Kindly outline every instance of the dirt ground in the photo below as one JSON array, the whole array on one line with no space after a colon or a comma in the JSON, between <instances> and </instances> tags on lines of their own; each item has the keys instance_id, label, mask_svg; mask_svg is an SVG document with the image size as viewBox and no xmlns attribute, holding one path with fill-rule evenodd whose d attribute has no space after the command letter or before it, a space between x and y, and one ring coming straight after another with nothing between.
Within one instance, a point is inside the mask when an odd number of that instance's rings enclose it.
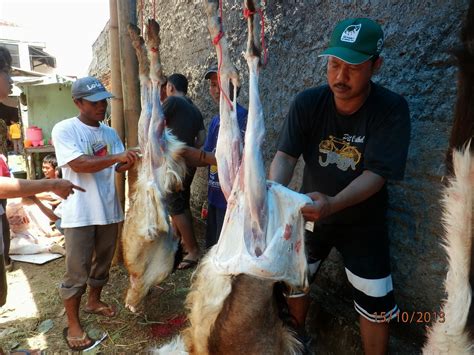
<instances>
[{"instance_id":1,"label":"dirt ground","mask_svg":"<svg viewBox=\"0 0 474 355\"><path fill-rule=\"evenodd\" d=\"M81 309L80 316L84 327L93 338L105 332L109 335L100 345L88 353L113 353L117 352L136 353L147 350L167 342L185 326L185 316L184 301L189 289L193 269L176 271L158 286L153 287L144 301L141 313L134 314L124 307L124 298L128 283L128 274L122 264L112 266L108 284L103 290L103 300L107 303L115 305L120 312L115 318L108 318L84 313ZM66 319L62 302L59 296L58 287L64 272L64 257L43 265L15 262L15 270L7 274L9 292L6 305L0 308L0 348L7 352L22 349L38 349L61 353L69 350L63 338L62 331L66 324ZM205 226L203 221L198 220L195 224L195 229L198 240L202 242Z\"/></svg>"}]
</instances>

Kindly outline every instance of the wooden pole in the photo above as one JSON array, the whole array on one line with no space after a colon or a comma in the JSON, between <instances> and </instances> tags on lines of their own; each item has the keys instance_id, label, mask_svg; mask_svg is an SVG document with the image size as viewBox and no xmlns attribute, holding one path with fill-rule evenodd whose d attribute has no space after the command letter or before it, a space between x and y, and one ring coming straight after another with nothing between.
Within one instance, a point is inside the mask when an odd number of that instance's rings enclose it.
<instances>
[{"instance_id":1,"label":"wooden pole","mask_svg":"<svg viewBox=\"0 0 474 355\"><path fill-rule=\"evenodd\" d=\"M120 63L120 54L118 30L117 0L109 0L109 9L110 13L109 28L109 50L110 59L109 57L111 80L111 89L114 96L111 101L111 107L112 119L111 124L124 144L126 143L124 125L123 98L121 72ZM125 211L125 173L120 174L116 174L115 182L116 182L117 191L121 206ZM121 246L122 231L123 223L120 223L118 233L117 246L113 261L114 265L119 263L123 260Z\"/></svg>"},{"instance_id":2,"label":"wooden pole","mask_svg":"<svg viewBox=\"0 0 474 355\"><path fill-rule=\"evenodd\" d=\"M118 36L118 25L117 0L109 0L110 15L109 28L109 37L110 59L109 59L111 75L111 89L114 96L111 101L112 120L111 125L116 131L122 142L125 142L124 120L123 109L122 80L121 82L120 54ZM125 205L125 174L116 174L116 182L118 195L123 209Z\"/></svg>"},{"instance_id":3,"label":"wooden pole","mask_svg":"<svg viewBox=\"0 0 474 355\"><path fill-rule=\"evenodd\" d=\"M139 116L141 111L138 72L138 63L136 57L127 29L128 23L136 24L136 0L117 0L118 28L120 55L120 61L123 103L123 109L126 141L129 148L138 146L138 140L137 131ZM133 194L134 188L133 188L137 178L137 172L135 168L128 171L128 198Z\"/></svg>"}]
</instances>

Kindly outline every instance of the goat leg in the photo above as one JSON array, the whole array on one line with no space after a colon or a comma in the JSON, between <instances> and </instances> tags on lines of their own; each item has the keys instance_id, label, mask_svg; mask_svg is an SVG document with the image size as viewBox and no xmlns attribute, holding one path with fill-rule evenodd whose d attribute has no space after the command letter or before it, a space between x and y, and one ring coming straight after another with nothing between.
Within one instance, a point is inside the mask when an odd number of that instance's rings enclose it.
<instances>
[{"instance_id":1,"label":"goat leg","mask_svg":"<svg viewBox=\"0 0 474 355\"><path fill-rule=\"evenodd\" d=\"M259 95L258 84L258 74L261 50L259 50L258 34L259 30L258 21L255 17L256 7L253 0L246 0L245 5L248 10L248 40L247 45L246 58L249 68L249 108L244 153L244 182L245 198L248 213L250 216L250 221L245 224L249 226L247 233L251 232L250 239L246 241L250 246L249 251L258 256L266 249L265 230L268 216L266 199L267 199L266 179L263 160L263 156L261 147L265 131L264 123L263 110Z\"/></svg>"},{"instance_id":2,"label":"goat leg","mask_svg":"<svg viewBox=\"0 0 474 355\"><path fill-rule=\"evenodd\" d=\"M127 27L129 35L137 56L139 71L139 78L141 93L141 108L142 108L138 124L138 140L141 151L144 156L148 154L146 147L147 139L147 133L149 128L151 117L151 84L149 76L150 72L150 62L148 58L147 51L144 40L140 33L140 29L135 25L130 23Z\"/></svg>"},{"instance_id":3,"label":"goat leg","mask_svg":"<svg viewBox=\"0 0 474 355\"><path fill-rule=\"evenodd\" d=\"M243 145L237 120L236 99L234 94L231 103L230 87L229 83L232 83L235 91L240 85L238 72L230 60L229 47L226 39L222 31L221 20L219 16L219 0L205 0L204 3L208 21L208 29L216 49L217 54L221 89L220 102L220 127L216 147L216 155L218 171L221 188L227 200L229 197L240 166L242 150Z\"/></svg>"}]
</instances>

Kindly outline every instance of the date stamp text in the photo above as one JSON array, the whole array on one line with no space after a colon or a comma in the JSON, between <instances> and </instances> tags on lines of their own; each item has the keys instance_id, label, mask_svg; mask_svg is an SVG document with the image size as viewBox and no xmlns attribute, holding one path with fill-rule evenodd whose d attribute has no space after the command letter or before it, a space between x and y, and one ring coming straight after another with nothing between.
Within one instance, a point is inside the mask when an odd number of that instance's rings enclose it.
<instances>
[{"instance_id":1,"label":"date stamp text","mask_svg":"<svg viewBox=\"0 0 474 355\"><path fill-rule=\"evenodd\" d=\"M429 311L399 311L396 315L390 312L386 312L374 313L376 319L381 322L394 322L407 324L418 323L422 323L427 324L432 322L445 323L445 312Z\"/></svg>"}]
</instances>

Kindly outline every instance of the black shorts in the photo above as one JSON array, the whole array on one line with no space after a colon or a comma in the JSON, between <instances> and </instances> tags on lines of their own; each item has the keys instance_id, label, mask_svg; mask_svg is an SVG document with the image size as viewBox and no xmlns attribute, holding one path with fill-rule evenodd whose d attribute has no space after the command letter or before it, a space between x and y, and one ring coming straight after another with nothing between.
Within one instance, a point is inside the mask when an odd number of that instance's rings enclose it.
<instances>
[{"instance_id":1,"label":"black shorts","mask_svg":"<svg viewBox=\"0 0 474 355\"><path fill-rule=\"evenodd\" d=\"M225 209L218 208L209 203L208 208L207 222L206 233L206 248L208 249L214 245L217 244L222 228L226 211Z\"/></svg>"},{"instance_id":2,"label":"black shorts","mask_svg":"<svg viewBox=\"0 0 474 355\"><path fill-rule=\"evenodd\" d=\"M390 266L389 242L387 229L386 225L370 226L334 226L325 225L314 227L314 232L307 232L305 239L308 258L309 280L312 281L323 260L328 256L333 246L339 251L343 258L347 278L351 286L355 310L371 322L382 322L396 317L398 310L394 297Z\"/></svg>"},{"instance_id":3,"label":"black shorts","mask_svg":"<svg viewBox=\"0 0 474 355\"><path fill-rule=\"evenodd\" d=\"M196 168L188 168L187 173L184 179L183 184L183 190L170 193L166 197L166 203L168 212L171 216L183 214L186 210L190 209L190 199L191 193L190 191Z\"/></svg>"}]
</instances>

